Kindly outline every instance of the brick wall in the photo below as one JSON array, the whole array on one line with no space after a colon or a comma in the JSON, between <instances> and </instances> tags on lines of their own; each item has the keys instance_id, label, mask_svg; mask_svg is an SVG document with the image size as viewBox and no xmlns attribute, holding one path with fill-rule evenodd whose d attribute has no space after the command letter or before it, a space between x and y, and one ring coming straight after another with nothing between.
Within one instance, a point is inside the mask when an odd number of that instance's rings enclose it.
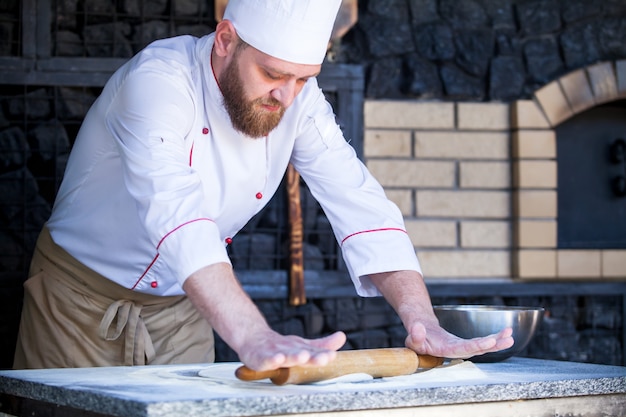
<instances>
[{"instance_id":1,"label":"brick wall","mask_svg":"<svg viewBox=\"0 0 626 417\"><path fill-rule=\"evenodd\" d=\"M626 60L596 64L565 75L537 91L532 100L520 100L510 103L488 102L437 102L406 100L366 100L364 108L364 156L368 167L383 185L390 199L397 203L405 217L406 226L428 278L467 278L514 277L527 279L582 278L626 278L626 250L557 250L557 209L558 189L556 135L554 128L569 117L602 103L626 98Z\"/></svg>"}]
</instances>

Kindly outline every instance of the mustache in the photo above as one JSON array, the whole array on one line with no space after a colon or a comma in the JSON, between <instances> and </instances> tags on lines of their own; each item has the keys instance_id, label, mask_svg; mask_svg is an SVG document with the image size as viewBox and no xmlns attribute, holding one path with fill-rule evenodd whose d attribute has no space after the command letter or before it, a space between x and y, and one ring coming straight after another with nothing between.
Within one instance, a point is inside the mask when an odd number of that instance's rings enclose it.
<instances>
[{"instance_id":1,"label":"mustache","mask_svg":"<svg viewBox=\"0 0 626 417\"><path fill-rule=\"evenodd\" d=\"M280 101L272 97L271 97L267 99L262 99L260 98L255 100L258 104L270 106L277 106L281 108L282 110L283 106Z\"/></svg>"}]
</instances>

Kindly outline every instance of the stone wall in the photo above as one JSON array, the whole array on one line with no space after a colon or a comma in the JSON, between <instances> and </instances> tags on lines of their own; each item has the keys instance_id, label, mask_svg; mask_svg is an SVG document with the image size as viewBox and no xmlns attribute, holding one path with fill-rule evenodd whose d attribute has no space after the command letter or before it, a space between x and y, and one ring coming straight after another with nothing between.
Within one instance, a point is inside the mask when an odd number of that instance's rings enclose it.
<instances>
[{"instance_id":1,"label":"stone wall","mask_svg":"<svg viewBox=\"0 0 626 417\"><path fill-rule=\"evenodd\" d=\"M337 59L366 64L369 76L366 88L367 98L407 98L480 101L508 101L530 97L535 90L557 77L576 69L601 61L626 57L626 4L620 0L606 0L595 2L580 0L391 0L387 1L359 0L359 23L345 37L337 48Z\"/></svg>"}]
</instances>

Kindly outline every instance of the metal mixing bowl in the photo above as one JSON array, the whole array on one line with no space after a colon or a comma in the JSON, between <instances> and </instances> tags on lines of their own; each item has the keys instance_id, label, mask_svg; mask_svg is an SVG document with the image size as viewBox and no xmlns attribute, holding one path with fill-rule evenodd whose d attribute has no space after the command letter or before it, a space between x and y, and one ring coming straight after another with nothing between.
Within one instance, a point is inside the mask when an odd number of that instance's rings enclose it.
<instances>
[{"instance_id":1,"label":"metal mixing bowl","mask_svg":"<svg viewBox=\"0 0 626 417\"><path fill-rule=\"evenodd\" d=\"M463 338L471 338L485 336L496 333L507 327L511 327L513 331L514 345L510 348L500 351L472 357L471 360L475 362L496 362L506 359L519 353L528 345L540 324L543 317L544 309L540 307L470 305L469 305L440 305L434 307L435 313L442 327L449 332Z\"/></svg>"}]
</instances>

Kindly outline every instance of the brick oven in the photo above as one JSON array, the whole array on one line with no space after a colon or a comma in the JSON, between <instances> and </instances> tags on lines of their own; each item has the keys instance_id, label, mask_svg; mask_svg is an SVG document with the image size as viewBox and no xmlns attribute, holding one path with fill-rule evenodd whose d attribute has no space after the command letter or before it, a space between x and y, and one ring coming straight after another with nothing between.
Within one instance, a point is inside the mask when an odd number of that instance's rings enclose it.
<instances>
[{"instance_id":1,"label":"brick oven","mask_svg":"<svg viewBox=\"0 0 626 417\"><path fill-rule=\"evenodd\" d=\"M606 189L610 211L609 244L580 244L589 237L567 238L567 227L577 233L577 210L576 197L562 195L569 155L568 133L588 111L624 111L626 88L626 5L612 0L593 5L583 1L478 0L360 0L357 25L333 45L320 81L337 113L345 134L403 214L435 303L472 303L542 305L548 311L541 330L524 356L626 365L626 254L624 226L624 197L611 194L617 177L626 175L623 158L609 156L618 136L597 137L606 164L588 187ZM149 40L182 33L201 34L211 30L215 22L212 1L165 1L27 0L0 3L0 60L0 186L4 196L0 209L0 297L2 304L0 367L9 367L20 308L21 288L35 236L48 213L72 142L83 115L112 71ZM383 300L356 298L324 215L301 183L306 303L295 307L289 303L286 195L282 190L234 241L230 252L240 280L277 330L314 337L340 328L348 333L348 347L361 348L403 345L404 333L400 322ZM233 353L218 340L218 360L234 360Z\"/></svg>"}]
</instances>

